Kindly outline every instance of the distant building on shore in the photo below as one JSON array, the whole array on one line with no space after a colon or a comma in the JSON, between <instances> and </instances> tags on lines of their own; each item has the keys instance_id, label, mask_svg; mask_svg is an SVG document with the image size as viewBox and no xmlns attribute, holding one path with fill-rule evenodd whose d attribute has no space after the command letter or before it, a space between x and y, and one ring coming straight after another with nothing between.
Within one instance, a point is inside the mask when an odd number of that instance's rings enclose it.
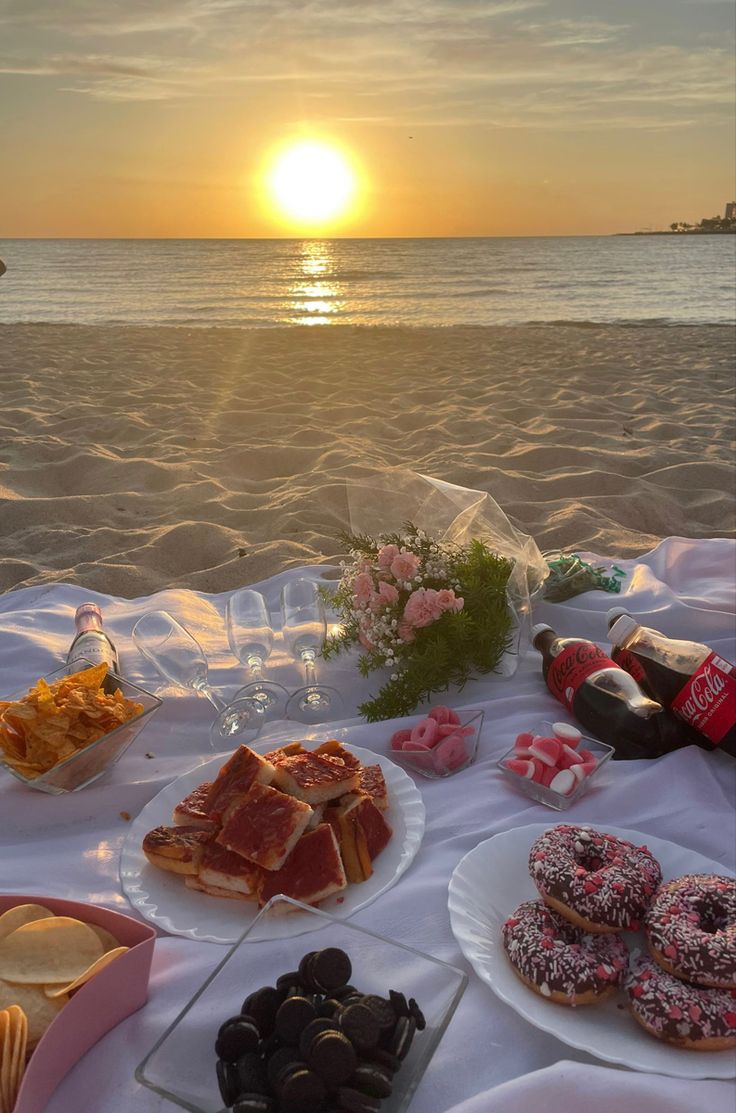
<instances>
[{"instance_id":1,"label":"distant building on shore","mask_svg":"<svg viewBox=\"0 0 736 1113\"><path fill-rule=\"evenodd\" d=\"M733 202L726 203L724 214L724 221L731 221L736 220L736 201L731 201Z\"/></svg>"}]
</instances>

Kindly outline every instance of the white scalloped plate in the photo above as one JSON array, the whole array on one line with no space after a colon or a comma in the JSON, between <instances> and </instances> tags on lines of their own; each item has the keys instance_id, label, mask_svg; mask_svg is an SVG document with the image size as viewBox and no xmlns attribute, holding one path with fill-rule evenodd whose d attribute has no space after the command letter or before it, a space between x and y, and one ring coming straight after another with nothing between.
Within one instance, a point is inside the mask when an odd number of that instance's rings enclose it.
<instances>
[{"instance_id":1,"label":"white scalloped plate","mask_svg":"<svg viewBox=\"0 0 736 1113\"><path fill-rule=\"evenodd\" d=\"M628 1012L622 995L616 995L599 1005L574 1009L549 1002L525 986L516 976L504 952L501 935L503 922L521 902L539 895L528 873L527 859L532 843L550 824L533 824L498 834L475 847L458 864L449 884L448 901L452 930L464 954L482 981L527 1021L569 1045L604 1060L638 1070L691 1079L736 1078L736 1056L731 1052L699 1052L677 1048L647 1035ZM639 845L646 844L660 863L665 881L687 873L729 873L722 865L677 844L638 832L604 824L601 829ZM626 941L643 947L643 937L625 933Z\"/></svg>"},{"instance_id":2,"label":"white scalloped plate","mask_svg":"<svg viewBox=\"0 0 736 1113\"><path fill-rule=\"evenodd\" d=\"M183 877L159 870L149 864L142 850L142 839L149 830L161 824L170 824L173 809L196 785L213 778L226 759L226 755L220 755L191 770L168 785L150 801L133 822L122 850L120 868L121 885L132 906L145 918L167 932L198 940L227 944L235 942L258 913L257 905L249 902L212 897L185 888ZM362 884L349 884L346 889L321 903L319 907L333 915L346 918L371 903L396 882L408 867L418 850L424 833L425 811L422 798L412 779L400 768L381 754L343 743L364 764L380 764L387 785L389 804L385 815L393 830L392 840L375 861L373 875ZM290 937L313 929L313 922L299 913L293 913L274 925L274 937ZM264 753L279 744L272 737L257 740L252 747ZM345 729L331 732L323 737L338 737L345 734Z\"/></svg>"}]
</instances>

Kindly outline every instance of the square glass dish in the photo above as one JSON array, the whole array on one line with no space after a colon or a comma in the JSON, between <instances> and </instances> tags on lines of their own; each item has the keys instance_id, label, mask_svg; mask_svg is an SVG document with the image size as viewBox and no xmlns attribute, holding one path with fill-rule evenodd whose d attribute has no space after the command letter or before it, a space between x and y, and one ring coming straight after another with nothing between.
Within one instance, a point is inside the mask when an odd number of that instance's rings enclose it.
<instances>
[{"instance_id":1,"label":"square glass dish","mask_svg":"<svg viewBox=\"0 0 736 1113\"><path fill-rule=\"evenodd\" d=\"M108 670L106 679L127 698L143 705L143 710L133 718L104 735L95 742L79 750L35 778L27 777L4 761L0 753L0 763L9 773L26 786L49 794L60 794L78 791L100 778L113 766L132 743L162 702L158 697ZM93 663L78 658L74 663L65 665L43 677L49 685L61 678L79 671ZM9 702L20 701L29 692L28 687L8 697Z\"/></svg>"},{"instance_id":2,"label":"square glass dish","mask_svg":"<svg viewBox=\"0 0 736 1113\"><path fill-rule=\"evenodd\" d=\"M468 981L466 973L437 959L291 899L277 895L266 906L146 1056L135 1072L136 1079L168 1100L193 1113L220 1113L225 1107L217 1085L215 1043L218 1030L225 1020L239 1014L245 998L260 987L274 986L281 975L297 969L305 953L336 947L346 952L351 962L350 984L360 992L387 998L391 989L416 1000L426 1020L426 1029L416 1032L405 1058L392 1078L392 1093L380 1102L381 1113L404 1113L459 1003ZM297 938L269 938L274 916L288 915L296 909L313 918L313 929ZM273 1112L278 1113L280 1102L273 1100ZM270 1050L260 1048L261 1056Z\"/></svg>"},{"instance_id":3,"label":"square glass dish","mask_svg":"<svg viewBox=\"0 0 736 1113\"><path fill-rule=\"evenodd\" d=\"M454 725L455 729L465 733L461 733L457 742L452 742L447 738L433 741L426 749L404 749L391 747L389 752L392 760L414 772L433 779L445 778L463 770L476 761L484 719L484 712L480 710L457 711L460 722Z\"/></svg>"},{"instance_id":4,"label":"square glass dish","mask_svg":"<svg viewBox=\"0 0 736 1113\"><path fill-rule=\"evenodd\" d=\"M513 745L499 760L497 766L511 783L524 794L536 801L556 810L567 810L590 789L599 777L602 769L614 754L614 748L591 737L583 735L577 747L578 750L587 750L596 758L596 767L578 782L571 792L563 794L530 778L524 776L508 767L507 762L519 753ZM554 735L554 723L542 720L530 734L548 737Z\"/></svg>"}]
</instances>

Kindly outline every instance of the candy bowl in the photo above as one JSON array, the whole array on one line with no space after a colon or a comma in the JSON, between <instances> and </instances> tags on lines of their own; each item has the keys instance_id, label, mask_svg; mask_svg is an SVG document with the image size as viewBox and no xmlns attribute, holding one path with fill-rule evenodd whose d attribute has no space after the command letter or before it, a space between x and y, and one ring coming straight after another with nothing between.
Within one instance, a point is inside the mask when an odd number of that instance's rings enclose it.
<instances>
[{"instance_id":1,"label":"candy bowl","mask_svg":"<svg viewBox=\"0 0 736 1113\"><path fill-rule=\"evenodd\" d=\"M389 743L391 758L414 772L433 779L448 777L466 768L476 760L485 714L482 710L455 710L438 705L431 709L425 718L412 720L412 726L394 732Z\"/></svg>"},{"instance_id":2,"label":"candy bowl","mask_svg":"<svg viewBox=\"0 0 736 1113\"><path fill-rule=\"evenodd\" d=\"M577 728L568 723L543 721L525 735L518 735L514 744L497 762L498 767L507 779L520 791L534 800L556 810L566 810L585 794L599 777L603 768L613 755L613 747L581 733Z\"/></svg>"},{"instance_id":3,"label":"candy bowl","mask_svg":"<svg viewBox=\"0 0 736 1113\"><path fill-rule=\"evenodd\" d=\"M56 795L77 791L96 781L114 766L149 721L162 702L158 697L108 670L103 687L110 694L119 689L123 697L140 705L142 709L131 718L104 734L95 741L83 746L71 755L37 776L28 776L4 760L0 750L0 766L28 788ZM92 662L78 658L73 664L67 664L41 678L48 685L90 667ZM10 703L22 700L29 692L28 687L6 698Z\"/></svg>"},{"instance_id":4,"label":"candy bowl","mask_svg":"<svg viewBox=\"0 0 736 1113\"><path fill-rule=\"evenodd\" d=\"M459 1002L469 979L464 972L433 957L283 896L272 898L136 1069L137 1080L171 1102L195 1113L218 1113L236 1102L244 1082L228 1061L238 1055L242 1071L243 1047L225 1049L217 1036L225 1023L247 1009L252 1020L238 1023L237 1041L243 1038L248 1047L249 1073L246 1084L268 1094L271 1112L303 1107L291 1101L294 1069L284 1048L291 1043L292 1058L307 1064L308 1079L296 1079L332 1096L341 1085L361 1090L376 1072L383 1078L381 1113L405 1113ZM297 939L274 937L275 919L296 912L312 920L312 928ZM381 1029L356 1031L350 1021L365 1020L366 1004L355 1010L361 995L370 995ZM347 1039L358 1049L344 1080L335 1072L334 1043L344 1054ZM336 1039L336 1031L302 1034L316 1009L343 1033ZM331 1029L323 1018L316 1026Z\"/></svg>"}]
</instances>

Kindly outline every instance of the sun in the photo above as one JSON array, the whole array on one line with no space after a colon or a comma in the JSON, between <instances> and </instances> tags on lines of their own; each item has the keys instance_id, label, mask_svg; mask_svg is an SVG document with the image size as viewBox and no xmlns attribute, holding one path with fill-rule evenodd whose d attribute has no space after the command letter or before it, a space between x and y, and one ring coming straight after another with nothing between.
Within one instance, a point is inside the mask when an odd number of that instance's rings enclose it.
<instances>
[{"instance_id":1,"label":"sun","mask_svg":"<svg viewBox=\"0 0 736 1113\"><path fill-rule=\"evenodd\" d=\"M270 205L283 218L306 225L315 226L339 219L349 213L355 201L358 183L356 174L347 156L336 147L319 140L298 140L280 150L273 159L267 172L267 192Z\"/></svg>"}]
</instances>

